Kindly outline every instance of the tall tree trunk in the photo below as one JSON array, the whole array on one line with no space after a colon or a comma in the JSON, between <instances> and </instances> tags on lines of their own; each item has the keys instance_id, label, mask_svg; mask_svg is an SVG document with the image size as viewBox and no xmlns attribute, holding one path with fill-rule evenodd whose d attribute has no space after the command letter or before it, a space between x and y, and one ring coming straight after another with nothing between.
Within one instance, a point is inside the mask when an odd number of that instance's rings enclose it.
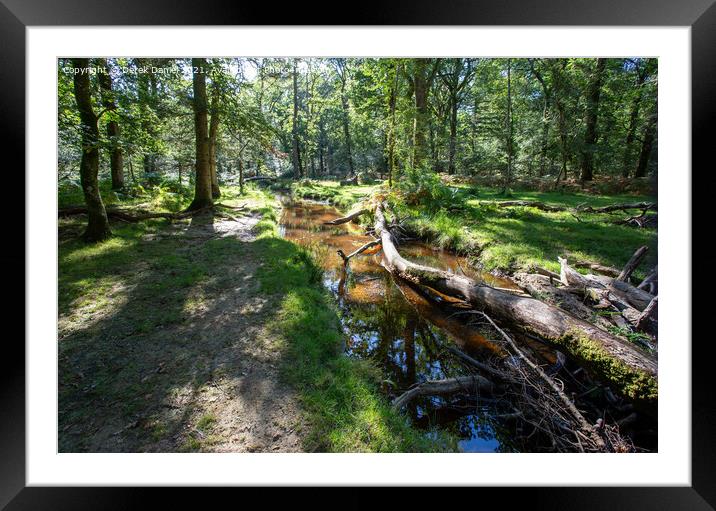
<instances>
[{"instance_id":1,"label":"tall tree trunk","mask_svg":"<svg viewBox=\"0 0 716 511\"><path fill-rule=\"evenodd\" d=\"M429 89L429 59L416 59L415 64L416 67L413 79L413 85L415 100L415 113L413 135L413 167L417 169L421 166L427 155L428 144L427 139L427 133L429 121L428 99Z\"/></svg>"},{"instance_id":2,"label":"tall tree trunk","mask_svg":"<svg viewBox=\"0 0 716 511\"><path fill-rule=\"evenodd\" d=\"M511 183L512 178L513 140L512 102L511 87L511 59L507 59L507 111L506 116L507 162L503 185L502 193L506 193Z\"/></svg>"},{"instance_id":3,"label":"tall tree trunk","mask_svg":"<svg viewBox=\"0 0 716 511\"><path fill-rule=\"evenodd\" d=\"M448 174L452 175L455 174L455 159L456 153L457 131L458 96L456 92L451 95L451 104L450 127L449 149L448 160Z\"/></svg>"},{"instance_id":4,"label":"tall tree trunk","mask_svg":"<svg viewBox=\"0 0 716 511\"><path fill-rule=\"evenodd\" d=\"M352 152L352 147L349 123L349 105L345 90L347 79L347 75L343 74L341 76L341 101L343 113L343 128L346 146L349 171L349 177L353 177L355 174Z\"/></svg>"},{"instance_id":5,"label":"tall tree trunk","mask_svg":"<svg viewBox=\"0 0 716 511\"><path fill-rule=\"evenodd\" d=\"M243 148L241 145L241 138L239 138L238 141L240 149L239 151L238 158L239 176L240 194L243 195L244 193L244 174L243 157L243 153L245 146ZM256 175L258 176L258 166Z\"/></svg>"},{"instance_id":6,"label":"tall tree trunk","mask_svg":"<svg viewBox=\"0 0 716 511\"><path fill-rule=\"evenodd\" d=\"M196 145L196 157L195 190L194 198L187 210L195 210L213 205L211 186L211 176L209 158L209 139L207 123L208 119L208 112L206 86L206 77L207 65L204 58L192 58L193 74L193 102Z\"/></svg>"},{"instance_id":7,"label":"tall tree trunk","mask_svg":"<svg viewBox=\"0 0 716 511\"><path fill-rule=\"evenodd\" d=\"M654 138L657 124L657 114L655 113L649 117L643 138L642 145L636 170L635 177L645 177L647 173L649 163L652 151Z\"/></svg>"},{"instance_id":8,"label":"tall tree trunk","mask_svg":"<svg viewBox=\"0 0 716 511\"><path fill-rule=\"evenodd\" d=\"M140 73L138 81L141 118L141 128L151 140L156 138L156 127L148 120L151 118L147 110L155 107L157 95L156 92L156 79L152 73ZM156 155L150 150L145 150L143 158L143 170L146 178L150 181L155 181L157 169L156 164ZM136 62L138 66L146 68L151 67L152 63L152 59L138 58Z\"/></svg>"},{"instance_id":9,"label":"tall tree trunk","mask_svg":"<svg viewBox=\"0 0 716 511\"><path fill-rule=\"evenodd\" d=\"M136 179L133 170L132 154L130 152L128 155L128 159L129 173L133 183L136 184Z\"/></svg>"},{"instance_id":10,"label":"tall tree trunk","mask_svg":"<svg viewBox=\"0 0 716 511\"><path fill-rule=\"evenodd\" d=\"M86 241L91 242L101 241L111 236L111 232L105 208L100 194L98 181L99 159L99 152L98 145L99 139L98 120L93 110L89 77L89 60L85 58L73 59L73 67L88 71L84 73L78 73L74 75L74 87L75 97L80 117L82 132L82 153L80 165L80 171L81 183L88 214L88 224L83 236Z\"/></svg>"},{"instance_id":11,"label":"tall tree trunk","mask_svg":"<svg viewBox=\"0 0 716 511\"><path fill-rule=\"evenodd\" d=\"M560 134L561 165L560 172L555 183L558 184L563 175L565 179L568 177L567 172L567 163L569 159L568 137L566 125L566 115L561 101L557 100L558 119L558 123Z\"/></svg>"},{"instance_id":12,"label":"tall tree trunk","mask_svg":"<svg viewBox=\"0 0 716 511\"><path fill-rule=\"evenodd\" d=\"M543 177L545 174L546 158L548 150L549 131L548 108L548 103L546 99L545 99L543 107L542 137L541 144L540 154L539 171L539 177Z\"/></svg>"},{"instance_id":13,"label":"tall tree trunk","mask_svg":"<svg viewBox=\"0 0 716 511\"><path fill-rule=\"evenodd\" d=\"M529 59L530 67L531 71L540 83L543 91L542 132L540 154L539 177L543 177L545 173L545 165L549 144L549 114L549 106L551 102L551 92L546 83L542 75L535 66L533 59Z\"/></svg>"},{"instance_id":14,"label":"tall tree trunk","mask_svg":"<svg viewBox=\"0 0 716 511\"><path fill-rule=\"evenodd\" d=\"M594 167L594 155L596 148L596 144L598 137L597 126L600 94L601 90L601 84L606 64L606 59L601 58L597 60L596 68L591 78L588 93L588 104L585 122L586 126L584 145L582 150L581 181L590 181L593 179Z\"/></svg>"},{"instance_id":15,"label":"tall tree trunk","mask_svg":"<svg viewBox=\"0 0 716 511\"><path fill-rule=\"evenodd\" d=\"M323 122L322 124L322 120L319 124L319 139L318 143L319 161L319 171L321 175L326 175L326 169L324 155L325 136Z\"/></svg>"},{"instance_id":16,"label":"tall tree trunk","mask_svg":"<svg viewBox=\"0 0 716 511\"><path fill-rule=\"evenodd\" d=\"M399 74L399 65L396 60L394 68L394 76L392 86L390 91L389 108L390 121L388 145L388 173L389 187L393 187L393 181L395 161L395 150L396 136L395 132L396 126L396 109L397 93Z\"/></svg>"},{"instance_id":17,"label":"tall tree trunk","mask_svg":"<svg viewBox=\"0 0 716 511\"><path fill-rule=\"evenodd\" d=\"M216 155L216 149L219 124L219 106L220 96L218 87L214 86L212 91L211 114L209 128L209 158L211 181L212 198L219 198L221 194L218 182Z\"/></svg>"},{"instance_id":18,"label":"tall tree trunk","mask_svg":"<svg viewBox=\"0 0 716 511\"><path fill-rule=\"evenodd\" d=\"M123 162L123 156L120 141L120 128L118 122L113 118L107 122L107 132L110 148L110 163L112 186L112 190L117 190L122 189L124 185ZM103 106L107 111L112 112L116 111L116 103L113 95L111 77L108 64L106 59L98 59L99 67L105 71L98 75L102 94L102 102Z\"/></svg>"},{"instance_id":19,"label":"tall tree trunk","mask_svg":"<svg viewBox=\"0 0 716 511\"><path fill-rule=\"evenodd\" d=\"M297 60L294 58L293 75L293 106L292 129L292 160L295 179L300 179L303 174L300 161L298 134L298 93L297 70Z\"/></svg>"},{"instance_id":20,"label":"tall tree trunk","mask_svg":"<svg viewBox=\"0 0 716 511\"><path fill-rule=\"evenodd\" d=\"M630 163L632 151L632 147L636 134L637 124L643 92L643 85L646 79L647 75L645 71L638 70L636 95L632 104L629 120L629 124L626 137L623 156L622 167L622 176L628 179L630 172Z\"/></svg>"}]
</instances>

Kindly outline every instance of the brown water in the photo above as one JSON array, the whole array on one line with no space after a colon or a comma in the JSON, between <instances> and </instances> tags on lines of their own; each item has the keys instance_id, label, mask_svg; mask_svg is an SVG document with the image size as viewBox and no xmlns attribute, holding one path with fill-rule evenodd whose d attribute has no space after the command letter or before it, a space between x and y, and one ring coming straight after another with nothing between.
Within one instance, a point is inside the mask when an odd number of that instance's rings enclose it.
<instances>
[{"instance_id":1,"label":"brown water","mask_svg":"<svg viewBox=\"0 0 716 511\"><path fill-rule=\"evenodd\" d=\"M383 388L390 398L399 395L415 383L467 374L466 369L461 363L438 348L438 344L451 344L481 360L504 356L498 345L490 341L469 325L454 303L438 303L423 296L405 284L396 282L380 265L381 255L379 247L351 259L348 271L344 269L342 258L335 252L339 249L348 254L372 239L353 223L331 226L323 224L342 215L334 208L325 204L302 201L285 203L280 223L280 232L284 237L304 246L310 246L317 253L324 270L324 284L335 296L340 308L342 323L347 339L345 349L348 355L372 360L383 368L385 379ZM511 434L492 418L501 411L495 401L465 396L446 396L415 399L407 410L415 424L429 431L438 428L449 430L460 438L458 446L464 452L515 451L516 447L510 442ZM511 281L478 272L465 259L418 242L408 242L400 246L401 255L413 261L463 274L497 287L516 288Z\"/></svg>"}]
</instances>

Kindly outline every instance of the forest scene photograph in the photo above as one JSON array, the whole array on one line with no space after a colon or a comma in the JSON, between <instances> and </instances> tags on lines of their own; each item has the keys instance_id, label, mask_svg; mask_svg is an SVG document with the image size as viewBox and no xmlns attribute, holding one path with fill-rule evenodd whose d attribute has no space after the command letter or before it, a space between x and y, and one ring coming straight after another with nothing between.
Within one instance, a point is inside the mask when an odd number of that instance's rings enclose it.
<instances>
[{"instance_id":1,"label":"forest scene photograph","mask_svg":"<svg viewBox=\"0 0 716 511\"><path fill-rule=\"evenodd\" d=\"M98 57L57 59L58 452L198 452L641 453L658 451L658 115L658 62L656 58L444 58L370 57ZM664 90L669 71L662 59Z\"/></svg>"}]
</instances>

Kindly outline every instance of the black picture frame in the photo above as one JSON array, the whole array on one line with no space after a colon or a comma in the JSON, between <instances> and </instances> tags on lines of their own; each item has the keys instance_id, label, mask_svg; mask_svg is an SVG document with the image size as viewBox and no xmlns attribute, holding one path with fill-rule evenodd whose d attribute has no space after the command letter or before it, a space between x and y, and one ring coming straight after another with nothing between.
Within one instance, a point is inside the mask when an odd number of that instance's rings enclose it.
<instances>
[{"instance_id":1,"label":"black picture frame","mask_svg":"<svg viewBox=\"0 0 716 511\"><path fill-rule=\"evenodd\" d=\"M283 25L303 23L313 25L538 25L601 26L691 26L692 49L692 166L702 172L700 183L712 182L711 139L708 128L716 117L716 9L713 0L508 0L504 1L466 0L439 3L432 0L403 0L389 4L365 0L341 18L335 5L277 4L266 2L239 3L226 0L183 1L171 0L114 1L110 0L0 0L0 139L5 169L25 169L24 153L25 125L25 28L29 26L96 25ZM538 509L713 509L716 504L715 436L716 422L709 353L710 337L692 338L692 487L529 488L509 489L512 505L519 499ZM159 490L128 488L93 488L25 487L25 368L24 331L9 336L6 329L0 369L0 507L9 510L32 509L132 509L152 503L147 497ZM25 267L24 224L18 221L17 212L25 210L24 203L12 208L14 221L3 228L13 247L0 253L6 273L14 274L12 306L25 309L24 286L17 268ZM162 491L163 508L187 499L184 490ZM24 191L24 173L13 171L4 176ZM7 324L21 312L5 308ZM482 500L496 489L480 489ZM6 157L20 156L12 167ZM350 502L368 502L362 496ZM411 496L422 500L421 491Z\"/></svg>"}]
</instances>

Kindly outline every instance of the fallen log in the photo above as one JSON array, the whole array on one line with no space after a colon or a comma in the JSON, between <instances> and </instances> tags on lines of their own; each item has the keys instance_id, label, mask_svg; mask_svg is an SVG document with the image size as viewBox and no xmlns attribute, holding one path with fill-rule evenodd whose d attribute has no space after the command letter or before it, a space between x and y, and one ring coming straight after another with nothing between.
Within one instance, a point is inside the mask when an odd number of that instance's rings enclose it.
<instances>
[{"instance_id":1,"label":"fallen log","mask_svg":"<svg viewBox=\"0 0 716 511\"><path fill-rule=\"evenodd\" d=\"M629 284L606 276L589 275L583 275L569 267L566 259L558 257L561 267L560 275L562 283L572 291L590 296L596 300L601 297L623 308L628 307L636 309L640 312L644 310L652 299L652 295Z\"/></svg>"},{"instance_id":2,"label":"fallen log","mask_svg":"<svg viewBox=\"0 0 716 511\"><path fill-rule=\"evenodd\" d=\"M355 219L364 214L368 214L370 211L366 209L362 209L358 211L350 214L349 215L332 220L333 221L324 222L324 225L338 225L342 224L347 223Z\"/></svg>"},{"instance_id":3,"label":"fallen log","mask_svg":"<svg viewBox=\"0 0 716 511\"><path fill-rule=\"evenodd\" d=\"M398 410L409 403L413 399L419 396L449 394L461 391L476 391L492 393L495 387L493 383L482 376L476 375L472 375L440 380L430 380L415 386L393 400L392 404L393 408Z\"/></svg>"},{"instance_id":4,"label":"fallen log","mask_svg":"<svg viewBox=\"0 0 716 511\"><path fill-rule=\"evenodd\" d=\"M634 253L630 259L626 264L620 273L616 278L619 281L628 282L632 274L636 269L639 265L645 256L648 251L648 246L640 246Z\"/></svg>"},{"instance_id":5,"label":"fallen log","mask_svg":"<svg viewBox=\"0 0 716 511\"><path fill-rule=\"evenodd\" d=\"M383 252L383 266L390 272L404 279L433 289L446 295L459 297L504 323L541 338L563 351L613 386L619 393L636 402L655 405L657 397L657 363L655 357L633 345L585 321L581 320L558 308L544 303L536 299L514 295L482 285L467 277L410 262L401 257L395 246L384 216L382 203L375 209L375 232L381 237Z\"/></svg>"},{"instance_id":6,"label":"fallen log","mask_svg":"<svg viewBox=\"0 0 716 511\"><path fill-rule=\"evenodd\" d=\"M636 309L640 311L644 311L655 296L641 289L639 289L625 282L614 279L609 285L608 288L612 293L618 296L627 302Z\"/></svg>"},{"instance_id":7,"label":"fallen log","mask_svg":"<svg viewBox=\"0 0 716 511\"><path fill-rule=\"evenodd\" d=\"M516 200L510 201L497 201L493 203L500 207L533 207L548 212L560 212L564 211L594 213L610 213L616 211L626 211L632 209L639 209L644 211L657 210L657 204L645 202L635 203L622 203L604 206L600 207L596 207L581 205L573 208L565 206L550 205L539 201Z\"/></svg>"},{"instance_id":8,"label":"fallen log","mask_svg":"<svg viewBox=\"0 0 716 511\"><path fill-rule=\"evenodd\" d=\"M585 268L590 270L595 271L604 275L615 278L619 276L621 270L611 267L602 265L598 263L594 263L586 261L578 261L573 264L577 268Z\"/></svg>"},{"instance_id":9,"label":"fallen log","mask_svg":"<svg viewBox=\"0 0 716 511\"><path fill-rule=\"evenodd\" d=\"M657 210L657 203L643 202L637 203L622 203L600 207L580 206L576 209L579 211L591 213L608 213L616 211L625 211L631 209L638 209L646 211L651 210Z\"/></svg>"},{"instance_id":10,"label":"fallen log","mask_svg":"<svg viewBox=\"0 0 716 511\"><path fill-rule=\"evenodd\" d=\"M275 180L276 178L277 177L263 176L252 176L254 177L245 178L244 180L245 184L247 182L262 180Z\"/></svg>"}]
</instances>

